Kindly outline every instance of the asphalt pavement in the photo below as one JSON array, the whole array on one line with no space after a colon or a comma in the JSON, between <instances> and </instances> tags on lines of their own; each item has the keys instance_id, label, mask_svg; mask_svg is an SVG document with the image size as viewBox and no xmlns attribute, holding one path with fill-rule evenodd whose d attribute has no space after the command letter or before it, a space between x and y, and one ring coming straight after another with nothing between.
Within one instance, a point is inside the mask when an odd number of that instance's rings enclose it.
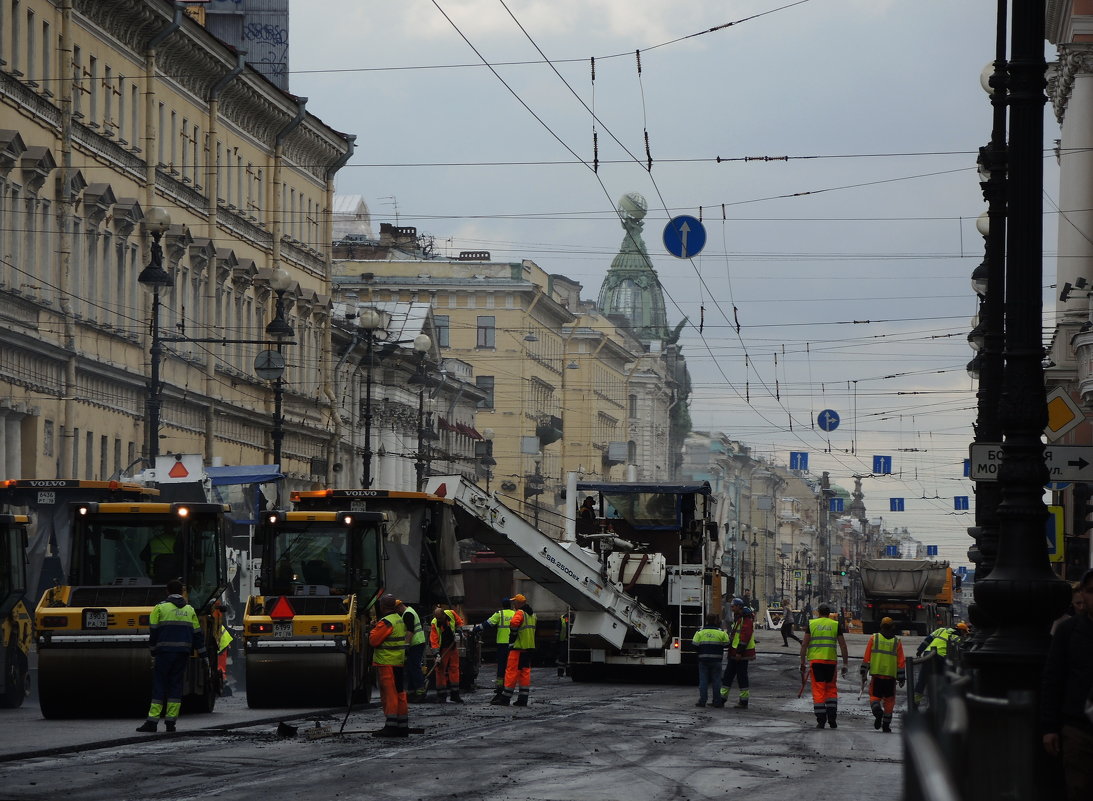
<instances>
[{"instance_id":1,"label":"asphalt pavement","mask_svg":"<svg viewBox=\"0 0 1093 801\"><path fill-rule=\"evenodd\" d=\"M858 698L857 670L866 637L850 634L851 674L843 683L839 729L816 730L808 690L799 698L798 646L783 648L778 632L758 632L759 657L753 665L750 709L695 707L695 686L616 683L577 684L547 668L534 669L531 706L524 708L490 706L491 687L464 694L465 705L411 705L411 725L424 730L403 741L379 741L368 734L383 724L383 713L376 707L353 711L249 710L242 695L221 699L211 715L182 716L178 734L137 735L137 720L43 720L35 705L0 713L0 798L79 801L163 798L242 801L305 797L312 799L414 799L474 801L566 801L697 799L745 796L751 801L797 797L812 799L895 799L901 793L902 753L899 719L892 735L874 731L866 697ZM293 738L277 736L279 720L298 728ZM479 683L492 678L492 666L485 665Z\"/></svg>"}]
</instances>

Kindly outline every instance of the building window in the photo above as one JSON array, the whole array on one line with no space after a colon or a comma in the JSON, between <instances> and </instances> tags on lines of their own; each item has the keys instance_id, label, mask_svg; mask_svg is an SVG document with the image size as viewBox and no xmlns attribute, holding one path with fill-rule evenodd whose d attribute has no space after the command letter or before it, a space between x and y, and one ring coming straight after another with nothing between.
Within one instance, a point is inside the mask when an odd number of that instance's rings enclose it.
<instances>
[{"instance_id":1,"label":"building window","mask_svg":"<svg viewBox=\"0 0 1093 801\"><path fill-rule=\"evenodd\" d=\"M477 408L484 409L494 409L494 396L495 376L476 376L476 386L485 393L486 397L477 404Z\"/></svg>"},{"instance_id":2,"label":"building window","mask_svg":"<svg viewBox=\"0 0 1093 801\"><path fill-rule=\"evenodd\" d=\"M43 429L43 456L51 458L54 454L54 420L45 419Z\"/></svg>"},{"instance_id":3,"label":"building window","mask_svg":"<svg viewBox=\"0 0 1093 801\"><path fill-rule=\"evenodd\" d=\"M438 347L445 348L450 347L450 315L434 315L434 324Z\"/></svg>"},{"instance_id":4,"label":"building window","mask_svg":"<svg viewBox=\"0 0 1093 801\"><path fill-rule=\"evenodd\" d=\"M628 417L635 420L638 416L638 400L636 394L630 394L628 398Z\"/></svg>"},{"instance_id":5,"label":"building window","mask_svg":"<svg viewBox=\"0 0 1093 801\"><path fill-rule=\"evenodd\" d=\"M494 348L496 331L495 324L496 318L493 316L478 316L477 323L476 348Z\"/></svg>"}]
</instances>

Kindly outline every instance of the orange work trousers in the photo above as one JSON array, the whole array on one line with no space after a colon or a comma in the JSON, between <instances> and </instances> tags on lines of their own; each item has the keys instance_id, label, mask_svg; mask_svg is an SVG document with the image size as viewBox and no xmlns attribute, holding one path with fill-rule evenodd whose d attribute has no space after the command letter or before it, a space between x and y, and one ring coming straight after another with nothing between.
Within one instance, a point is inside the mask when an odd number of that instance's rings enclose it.
<instances>
[{"instance_id":1,"label":"orange work trousers","mask_svg":"<svg viewBox=\"0 0 1093 801\"><path fill-rule=\"evenodd\" d=\"M518 687L529 688L531 683L531 674L532 652L526 649L510 649L505 674L505 688L510 691Z\"/></svg>"},{"instance_id":2,"label":"orange work trousers","mask_svg":"<svg viewBox=\"0 0 1093 801\"><path fill-rule=\"evenodd\" d=\"M821 660L814 660L810 662L812 694L815 714L821 716L834 713L837 708L838 691L836 682L837 678L837 663L833 661Z\"/></svg>"},{"instance_id":3,"label":"orange work trousers","mask_svg":"<svg viewBox=\"0 0 1093 801\"><path fill-rule=\"evenodd\" d=\"M408 719L408 706L407 695L404 688L404 667L400 665L374 665L376 672L383 710L387 721L387 725L393 727L406 726Z\"/></svg>"},{"instance_id":4,"label":"orange work trousers","mask_svg":"<svg viewBox=\"0 0 1093 801\"><path fill-rule=\"evenodd\" d=\"M438 691L446 689L450 685L458 690L460 683L460 659L457 646L453 645L439 653L435 677L436 687Z\"/></svg>"}]
</instances>

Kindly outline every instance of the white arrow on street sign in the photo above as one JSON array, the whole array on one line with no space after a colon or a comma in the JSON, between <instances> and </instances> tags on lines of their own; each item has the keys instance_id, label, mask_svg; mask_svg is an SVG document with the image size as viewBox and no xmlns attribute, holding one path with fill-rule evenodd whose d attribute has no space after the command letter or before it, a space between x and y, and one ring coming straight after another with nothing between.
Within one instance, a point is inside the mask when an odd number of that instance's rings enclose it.
<instances>
[{"instance_id":1,"label":"white arrow on street sign","mask_svg":"<svg viewBox=\"0 0 1093 801\"><path fill-rule=\"evenodd\" d=\"M1093 481L1093 446L1045 446L1044 459L1049 472L1049 482L1084 481ZM970 478L974 481L998 481L997 473L1002 461L1002 446L998 443L975 443L970 446Z\"/></svg>"}]
</instances>

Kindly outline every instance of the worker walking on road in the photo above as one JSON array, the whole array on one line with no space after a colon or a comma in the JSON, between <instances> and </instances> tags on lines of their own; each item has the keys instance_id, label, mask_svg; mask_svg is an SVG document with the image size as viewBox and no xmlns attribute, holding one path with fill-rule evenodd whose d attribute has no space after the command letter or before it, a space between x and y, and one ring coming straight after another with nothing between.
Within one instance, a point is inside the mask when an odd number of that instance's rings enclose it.
<instances>
[{"instance_id":1,"label":"worker walking on road","mask_svg":"<svg viewBox=\"0 0 1093 801\"><path fill-rule=\"evenodd\" d=\"M419 702L424 700L426 694L425 681L422 665L426 641L426 637L420 616L417 611L400 600L396 600L396 611L402 616L407 632L407 644L405 668L405 686L407 694L407 700Z\"/></svg>"},{"instance_id":2,"label":"worker walking on road","mask_svg":"<svg viewBox=\"0 0 1093 801\"><path fill-rule=\"evenodd\" d=\"M519 689L514 706L528 706L531 680L531 666L535 643L536 616L524 595L518 594L511 599L515 609L510 625L510 649L508 655L504 686L489 702L493 705L508 705Z\"/></svg>"},{"instance_id":3,"label":"worker walking on road","mask_svg":"<svg viewBox=\"0 0 1093 801\"><path fill-rule=\"evenodd\" d=\"M738 682L739 690L738 709L748 709L750 695L750 688L748 667L750 662L756 658L754 631L755 616L753 610L745 605L741 598L733 598L730 607L733 617L728 634L729 638L728 656L720 690L721 699L726 702L734 680Z\"/></svg>"},{"instance_id":4,"label":"worker walking on road","mask_svg":"<svg viewBox=\"0 0 1093 801\"><path fill-rule=\"evenodd\" d=\"M368 635L368 640L373 649L373 661L385 717L384 727L371 733L376 737L391 738L403 738L409 735L407 698L405 689L406 627L402 616L397 612L397 601L392 594L384 594L377 604L381 617L374 625Z\"/></svg>"},{"instance_id":5,"label":"worker walking on road","mask_svg":"<svg viewBox=\"0 0 1093 801\"><path fill-rule=\"evenodd\" d=\"M870 707L874 717L874 729L882 729L886 733L890 733L895 703L896 684L903 688L906 679L905 666L905 657L901 640L896 634L894 620L889 617L883 617L880 624L880 631L874 634L867 643L860 669L863 685L868 675L872 676L869 691Z\"/></svg>"},{"instance_id":6,"label":"worker walking on road","mask_svg":"<svg viewBox=\"0 0 1093 801\"><path fill-rule=\"evenodd\" d=\"M479 632L485 629L492 628L496 630L496 673L495 686L497 693L503 689L508 655L510 644L510 626L514 611L508 598L504 598L500 609L482 623L475 626L474 631Z\"/></svg>"},{"instance_id":7,"label":"worker walking on road","mask_svg":"<svg viewBox=\"0 0 1093 801\"><path fill-rule=\"evenodd\" d=\"M836 643L840 648L843 665L841 675L846 676L848 668L848 651L846 642L837 620L830 617L831 609L827 604L821 604L816 611L818 616L808 621L808 630L801 645L800 664L802 676L808 668L811 673L812 693L818 730L824 728L825 722L833 729L837 727L838 696L836 670Z\"/></svg>"},{"instance_id":8,"label":"worker walking on road","mask_svg":"<svg viewBox=\"0 0 1093 801\"><path fill-rule=\"evenodd\" d=\"M438 650L435 674L438 703L447 703L449 699L454 703L463 704L460 693L460 668L457 637L457 631L464 621L456 611L437 606L433 617L430 635L430 645Z\"/></svg>"},{"instance_id":9,"label":"worker walking on road","mask_svg":"<svg viewBox=\"0 0 1093 801\"><path fill-rule=\"evenodd\" d=\"M696 633L693 639L698 658L698 681L699 699L695 706L706 707L708 691L711 694L713 707L723 707L725 702L721 695L720 679L722 658L729 643L729 636L721 626L719 616L715 613L708 613L705 619L705 626Z\"/></svg>"},{"instance_id":10,"label":"worker walking on road","mask_svg":"<svg viewBox=\"0 0 1093 801\"><path fill-rule=\"evenodd\" d=\"M203 632L196 612L183 596L184 588L182 582L172 578L166 583L167 597L153 608L149 618L150 629L149 642L154 659L152 698L147 719L136 731L148 733L157 731L159 717L164 716L166 732L174 732L180 712L185 672L192 653L196 650L199 657L204 658L206 654Z\"/></svg>"}]
</instances>

